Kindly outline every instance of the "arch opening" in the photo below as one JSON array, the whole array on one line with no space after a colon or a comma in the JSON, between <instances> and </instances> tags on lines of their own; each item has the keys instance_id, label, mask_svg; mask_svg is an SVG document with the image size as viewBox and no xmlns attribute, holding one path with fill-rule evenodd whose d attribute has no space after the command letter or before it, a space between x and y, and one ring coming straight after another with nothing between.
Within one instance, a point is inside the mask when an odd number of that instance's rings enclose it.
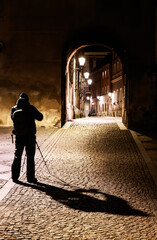
<instances>
[{"instance_id":1,"label":"arch opening","mask_svg":"<svg viewBox=\"0 0 157 240\"><path fill-rule=\"evenodd\" d=\"M122 59L114 49L103 44L97 44L92 44L82 45L76 48L67 54L66 71L65 97L65 122L77 118L91 116L107 116L118 117L122 118L123 122L126 123L126 82L123 64ZM80 67L79 61L79 57L84 57L85 63ZM89 76L90 77L86 78L85 73L89 72Z\"/></svg>"}]
</instances>

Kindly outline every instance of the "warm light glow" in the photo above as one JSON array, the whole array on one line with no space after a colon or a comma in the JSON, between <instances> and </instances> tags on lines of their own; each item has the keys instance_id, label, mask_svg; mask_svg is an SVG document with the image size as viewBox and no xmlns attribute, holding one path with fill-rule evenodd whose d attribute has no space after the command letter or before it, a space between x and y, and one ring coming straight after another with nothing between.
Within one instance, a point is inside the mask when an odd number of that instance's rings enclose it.
<instances>
[{"instance_id":1,"label":"warm light glow","mask_svg":"<svg viewBox=\"0 0 157 240\"><path fill-rule=\"evenodd\" d=\"M108 96L111 97L112 95L111 91L110 93L109 91Z\"/></svg>"},{"instance_id":2,"label":"warm light glow","mask_svg":"<svg viewBox=\"0 0 157 240\"><path fill-rule=\"evenodd\" d=\"M98 101L100 98L100 96L97 96Z\"/></svg>"},{"instance_id":3,"label":"warm light glow","mask_svg":"<svg viewBox=\"0 0 157 240\"><path fill-rule=\"evenodd\" d=\"M90 100L90 98L91 97L87 96L87 100Z\"/></svg>"},{"instance_id":4,"label":"warm light glow","mask_svg":"<svg viewBox=\"0 0 157 240\"><path fill-rule=\"evenodd\" d=\"M88 79L88 85L91 85L92 83L92 79Z\"/></svg>"},{"instance_id":5,"label":"warm light glow","mask_svg":"<svg viewBox=\"0 0 157 240\"><path fill-rule=\"evenodd\" d=\"M85 62L85 58L83 57L81 57L78 59L79 61L80 66L84 66Z\"/></svg>"},{"instance_id":6,"label":"warm light glow","mask_svg":"<svg viewBox=\"0 0 157 240\"><path fill-rule=\"evenodd\" d=\"M105 101L104 100L103 96L100 96L100 100L101 104Z\"/></svg>"},{"instance_id":7,"label":"warm light glow","mask_svg":"<svg viewBox=\"0 0 157 240\"><path fill-rule=\"evenodd\" d=\"M89 72L85 72L84 75L85 79L88 79L89 77Z\"/></svg>"}]
</instances>

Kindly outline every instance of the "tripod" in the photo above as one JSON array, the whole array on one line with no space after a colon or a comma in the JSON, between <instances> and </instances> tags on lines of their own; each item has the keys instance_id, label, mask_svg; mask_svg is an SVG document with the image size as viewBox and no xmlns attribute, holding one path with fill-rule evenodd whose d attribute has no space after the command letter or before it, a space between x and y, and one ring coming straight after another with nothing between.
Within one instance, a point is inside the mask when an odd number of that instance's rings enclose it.
<instances>
[{"instance_id":1,"label":"tripod","mask_svg":"<svg viewBox=\"0 0 157 240\"><path fill-rule=\"evenodd\" d=\"M47 165L43 155L39 146L36 140L36 145L40 153L44 163L50 175L54 177L60 181L65 185L68 185L71 186L65 182L61 179L55 175L51 174L51 173ZM23 163L22 170L23 172L24 163L25 165L26 153L25 155Z\"/></svg>"},{"instance_id":2,"label":"tripod","mask_svg":"<svg viewBox=\"0 0 157 240\"><path fill-rule=\"evenodd\" d=\"M65 185L68 185L71 186L68 184L64 181L55 175L51 174L49 169L44 158L39 146L36 140L36 144L39 151L43 160L48 171L50 175L54 177L60 181Z\"/></svg>"}]
</instances>

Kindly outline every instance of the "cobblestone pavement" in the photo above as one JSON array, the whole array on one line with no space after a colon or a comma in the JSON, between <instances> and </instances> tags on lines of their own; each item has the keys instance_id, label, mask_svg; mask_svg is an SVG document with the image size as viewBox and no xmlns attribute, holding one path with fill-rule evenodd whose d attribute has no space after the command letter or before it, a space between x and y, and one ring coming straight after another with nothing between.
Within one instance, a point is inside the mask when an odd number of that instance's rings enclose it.
<instances>
[{"instance_id":1,"label":"cobblestone pavement","mask_svg":"<svg viewBox=\"0 0 157 240\"><path fill-rule=\"evenodd\" d=\"M92 118L75 120L68 128L63 128L52 134L40 146L47 165L42 161L39 151L37 152L36 159L36 175L39 181L38 185L26 183L25 175L21 176L21 180L20 184L15 184L11 190L0 203L0 239L29 239L38 240L42 239L46 240L50 239L77 240L102 240L106 239L125 240L156 240L157 225L156 196L157 188L146 164L129 130L124 129L120 129L116 121L112 118ZM52 174L50 175L48 171L47 166Z\"/></svg>"}]
</instances>

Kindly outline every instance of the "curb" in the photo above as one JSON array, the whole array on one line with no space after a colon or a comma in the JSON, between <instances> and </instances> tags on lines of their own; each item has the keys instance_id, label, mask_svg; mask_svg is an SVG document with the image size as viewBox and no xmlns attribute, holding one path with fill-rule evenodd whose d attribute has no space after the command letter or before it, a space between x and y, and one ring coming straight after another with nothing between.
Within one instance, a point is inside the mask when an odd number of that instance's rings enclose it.
<instances>
[{"instance_id":1,"label":"curb","mask_svg":"<svg viewBox=\"0 0 157 240\"><path fill-rule=\"evenodd\" d=\"M148 155L142 144L138 138L139 137L135 134L137 133L131 130L129 130L133 138L137 145L139 150L143 157L146 163L152 177L157 187L157 174L155 166L154 166L152 161L150 157Z\"/></svg>"}]
</instances>

